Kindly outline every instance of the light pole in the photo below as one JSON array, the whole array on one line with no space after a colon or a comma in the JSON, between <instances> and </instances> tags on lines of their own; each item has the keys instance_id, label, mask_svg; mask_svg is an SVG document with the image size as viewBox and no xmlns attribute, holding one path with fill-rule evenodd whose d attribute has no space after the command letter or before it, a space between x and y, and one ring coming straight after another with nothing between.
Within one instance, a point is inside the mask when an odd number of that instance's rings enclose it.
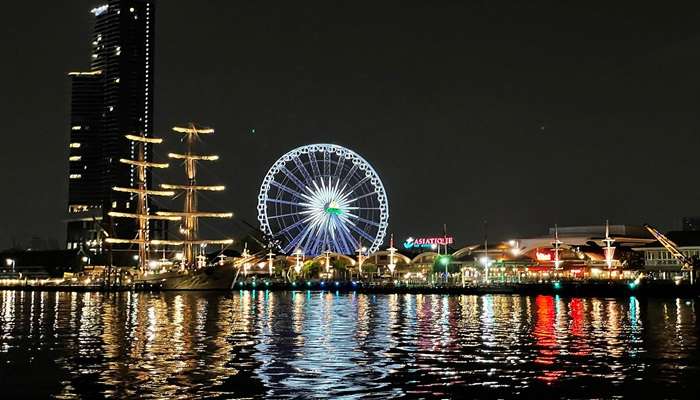
<instances>
[{"instance_id":1,"label":"light pole","mask_svg":"<svg viewBox=\"0 0 700 400\"><path fill-rule=\"evenodd\" d=\"M357 250L358 256L358 277L360 277L361 279L362 273L362 265L366 258L364 254L367 250L367 248L363 246Z\"/></svg>"},{"instance_id":2,"label":"light pole","mask_svg":"<svg viewBox=\"0 0 700 400\"><path fill-rule=\"evenodd\" d=\"M273 274L273 258L275 254L273 253L271 249L267 255L268 257L268 261L269 275L270 279L272 278Z\"/></svg>"},{"instance_id":3,"label":"light pole","mask_svg":"<svg viewBox=\"0 0 700 400\"><path fill-rule=\"evenodd\" d=\"M394 248L393 241L393 233L391 236L390 243L390 247L388 248L389 254L389 262L388 267L390 271L392 277L393 279L394 271L396 266L395 261L395 253L398 249Z\"/></svg>"},{"instance_id":4,"label":"light pole","mask_svg":"<svg viewBox=\"0 0 700 400\"><path fill-rule=\"evenodd\" d=\"M325 257L325 266L326 278L329 279L330 279L330 256L331 252L328 250L327 249L324 253Z\"/></svg>"},{"instance_id":5,"label":"light pole","mask_svg":"<svg viewBox=\"0 0 700 400\"><path fill-rule=\"evenodd\" d=\"M9 267L11 267L13 275L15 272L16 260L11 258L7 258L6 261L6 265Z\"/></svg>"},{"instance_id":6,"label":"light pole","mask_svg":"<svg viewBox=\"0 0 700 400\"><path fill-rule=\"evenodd\" d=\"M297 249L294 253L296 259L294 268L297 275L299 275L300 272L302 268L303 262L303 253L301 249Z\"/></svg>"}]
</instances>

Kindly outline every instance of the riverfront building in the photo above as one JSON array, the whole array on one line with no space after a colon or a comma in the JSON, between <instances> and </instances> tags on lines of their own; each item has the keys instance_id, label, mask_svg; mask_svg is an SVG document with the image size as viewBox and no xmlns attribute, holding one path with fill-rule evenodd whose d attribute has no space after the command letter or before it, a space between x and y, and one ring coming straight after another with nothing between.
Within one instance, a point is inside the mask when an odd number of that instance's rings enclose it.
<instances>
[{"instance_id":1,"label":"riverfront building","mask_svg":"<svg viewBox=\"0 0 700 400\"><path fill-rule=\"evenodd\" d=\"M119 159L131 159L134 155L134 145L123 138L125 134L133 133L151 136L153 131L154 27L155 8L153 0L111 0L91 10L95 19L90 58L90 68L86 71L69 73L72 85L69 168L69 186L67 236L67 249L87 248L96 253L101 252L105 235L126 237L134 234L133 222L123 221L113 223L107 215L110 210L133 212L135 205L133 194L114 192L113 186L132 187L136 177L134 166L120 163ZM147 154L147 159L151 159L153 154Z\"/></svg>"}]
</instances>

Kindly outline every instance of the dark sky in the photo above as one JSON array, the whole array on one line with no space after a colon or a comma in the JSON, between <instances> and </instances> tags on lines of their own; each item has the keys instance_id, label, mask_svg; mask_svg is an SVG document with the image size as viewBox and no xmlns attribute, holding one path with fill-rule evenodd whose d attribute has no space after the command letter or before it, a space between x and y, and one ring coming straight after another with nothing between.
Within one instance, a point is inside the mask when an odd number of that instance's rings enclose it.
<instances>
[{"instance_id":1,"label":"dark sky","mask_svg":"<svg viewBox=\"0 0 700 400\"><path fill-rule=\"evenodd\" d=\"M700 143L700 5L690 7L667 2L621 2L459 1L201 1L160 1L158 5L156 55L156 128L159 134L171 139L170 125L192 120L217 127L217 135L207 145L221 153L222 162L209 172L212 180L228 184L229 192L213 202L254 223L256 195L263 175L276 158L293 147L314 142L330 142L347 146L365 157L381 175L390 200L390 229L398 236L439 233L444 221L459 243L481 240L483 219L489 220L489 236L502 238L543 233L550 225L617 223L637 224L649 222L666 229L679 227L681 216L700 214L697 155ZM3 141L0 147L0 168L3 172L0 248L32 235L63 240L67 190L69 88L68 71L88 68L93 0L18 2L3 4L3 22L0 26L0 107Z\"/></svg>"}]
</instances>

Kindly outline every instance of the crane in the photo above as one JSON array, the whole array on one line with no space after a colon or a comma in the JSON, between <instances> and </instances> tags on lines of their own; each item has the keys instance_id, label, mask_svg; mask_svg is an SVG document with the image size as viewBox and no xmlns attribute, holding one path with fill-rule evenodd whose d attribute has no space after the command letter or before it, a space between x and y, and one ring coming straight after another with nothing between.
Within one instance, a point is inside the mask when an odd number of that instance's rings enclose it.
<instances>
[{"instance_id":1,"label":"crane","mask_svg":"<svg viewBox=\"0 0 700 400\"><path fill-rule=\"evenodd\" d=\"M676 260L680 263L682 271L689 271L690 281L691 285L694 284L694 270L699 261L696 256L690 257L683 254L675 243L668 238L651 225L644 224L644 228L648 230Z\"/></svg>"}]
</instances>

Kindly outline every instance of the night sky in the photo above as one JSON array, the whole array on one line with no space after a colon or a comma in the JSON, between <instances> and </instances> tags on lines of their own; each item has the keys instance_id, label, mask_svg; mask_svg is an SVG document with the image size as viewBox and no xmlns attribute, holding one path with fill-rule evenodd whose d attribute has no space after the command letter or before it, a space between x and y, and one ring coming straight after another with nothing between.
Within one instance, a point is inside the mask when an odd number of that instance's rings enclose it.
<instances>
[{"instance_id":1,"label":"night sky","mask_svg":"<svg viewBox=\"0 0 700 400\"><path fill-rule=\"evenodd\" d=\"M226 195L212 196L212 207L232 210L241 218L256 224L256 197L262 177L273 162L290 148L315 142L333 142L351 148L368 160L382 177L390 202L390 231L399 236L440 233L444 222L459 244L482 240L482 222L488 219L489 237L502 238L541 234L551 225L600 224L607 219L616 224L654 223L664 229L679 228L682 216L700 214L697 157L700 141L700 4L689 8L672 3L612 2L467 1L455 2L369 1L160 1L156 9L156 134L172 140L171 125L194 120L218 129L206 146L222 155L222 161L202 177L230 187ZM70 85L66 72L88 68L93 0L15 2L3 3L3 22L0 26L0 107L3 141L0 152L3 183L0 249L34 235L63 241L66 215Z\"/></svg>"}]
</instances>

